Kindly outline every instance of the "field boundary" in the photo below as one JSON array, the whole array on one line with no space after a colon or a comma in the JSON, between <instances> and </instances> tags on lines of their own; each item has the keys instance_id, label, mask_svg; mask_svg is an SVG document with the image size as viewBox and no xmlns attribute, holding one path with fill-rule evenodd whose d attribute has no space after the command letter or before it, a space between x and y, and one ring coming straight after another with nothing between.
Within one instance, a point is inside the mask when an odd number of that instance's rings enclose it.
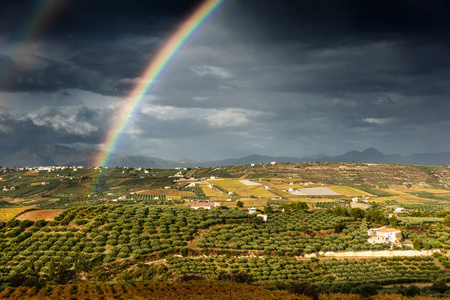
<instances>
[{"instance_id":1,"label":"field boundary","mask_svg":"<svg viewBox=\"0 0 450 300\"><path fill-rule=\"evenodd\" d=\"M314 257L383 257L406 256L432 256L436 252L441 252L440 248L436 248L434 249L430 249L418 251L419 250L374 250L352 251L353 250L347 251L337 251L319 252L318 254L314 253L303 255L307 258Z\"/></svg>"}]
</instances>

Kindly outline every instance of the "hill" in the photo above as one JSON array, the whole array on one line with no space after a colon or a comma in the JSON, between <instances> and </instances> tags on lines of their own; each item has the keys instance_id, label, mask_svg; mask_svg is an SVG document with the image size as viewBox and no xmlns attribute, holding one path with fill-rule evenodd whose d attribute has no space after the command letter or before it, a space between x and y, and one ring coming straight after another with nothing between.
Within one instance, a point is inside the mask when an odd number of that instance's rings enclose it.
<instances>
[{"instance_id":1,"label":"hill","mask_svg":"<svg viewBox=\"0 0 450 300\"><path fill-rule=\"evenodd\" d=\"M379 163L400 164L441 166L450 164L450 152L414 154L403 156L395 154L391 155L384 154L374 148L369 148L363 151L351 151L341 155L335 156L320 155L303 157L299 158L295 157L257 155L251 155L239 158L232 158L221 160L198 162L187 159L178 161L166 160L158 158L145 156L125 155L112 154L110 166L137 167L168 168L185 167L203 167L226 166L233 166L274 162L279 163L286 163L315 162L362 162ZM4 154L0 156L0 165L10 167L41 166L62 166L67 165L88 167L92 165L92 159L99 154L99 150L86 149L78 150L59 145L48 145L25 148L16 153Z\"/></svg>"}]
</instances>

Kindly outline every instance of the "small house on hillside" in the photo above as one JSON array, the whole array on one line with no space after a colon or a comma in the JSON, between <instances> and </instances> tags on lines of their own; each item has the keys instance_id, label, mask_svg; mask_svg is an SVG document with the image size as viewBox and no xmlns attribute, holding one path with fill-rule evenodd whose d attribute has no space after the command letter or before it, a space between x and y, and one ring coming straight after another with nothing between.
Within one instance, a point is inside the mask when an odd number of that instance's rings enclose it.
<instances>
[{"instance_id":1,"label":"small house on hillside","mask_svg":"<svg viewBox=\"0 0 450 300\"><path fill-rule=\"evenodd\" d=\"M395 213L399 213L403 211L405 209L401 207L397 207L394 211Z\"/></svg>"},{"instance_id":2,"label":"small house on hillside","mask_svg":"<svg viewBox=\"0 0 450 300\"><path fill-rule=\"evenodd\" d=\"M257 209L253 207L252 208L248 208L248 213L251 214L258 212L257 211Z\"/></svg>"},{"instance_id":3,"label":"small house on hillside","mask_svg":"<svg viewBox=\"0 0 450 300\"><path fill-rule=\"evenodd\" d=\"M393 244L394 243L398 242L397 234L400 234L401 232L400 230L393 228L388 228L384 226L384 227L369 229L368 232L369 237L368 242L372 244L385 243Z\"/></svg>"},{"instance_id":4,"label":"small house on hillside","mask_svg":"<svg viewBox=\"0 0 450 300\"><path fill-rule=\"evenodd\" d=\"M261 217L265 223L266 221L267 223L267 214L258 214L257 217Z\"/></svg>"}]
</instances>

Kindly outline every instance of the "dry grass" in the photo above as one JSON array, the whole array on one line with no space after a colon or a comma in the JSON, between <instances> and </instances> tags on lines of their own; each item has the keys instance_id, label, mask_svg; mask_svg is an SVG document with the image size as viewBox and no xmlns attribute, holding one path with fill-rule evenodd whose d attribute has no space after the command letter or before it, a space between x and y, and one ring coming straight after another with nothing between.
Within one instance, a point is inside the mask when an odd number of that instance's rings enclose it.
<instances>
[{"instance_id":1,"label":"dry grass","mask_svg":"<svg viewBox=\"0 0 450 300\"><path fill-rule=\"evenodd\" d=\"M221 197L224 195L215 189L212 189L207 186L203 186L201 187L203 191L207 197Z\"/></svg>"},{"instance_id":2,"label":"dry grass","mask_svg":"<svg viewBox=\"0 0 450 300\"><path fill-rule=\"evenodd\" d=\"M268 197L270 198L278 196L274 194L268 190L264 189L264 187L260 185L252 186L248 186L242 183L238 180L222 180L220 181L215 181L214 184L221 187L230 192L232 192L242 197L252 197L250 196L259 197Z\"/></svg>"},{"instance_id":3,"label":"dry grass","mask_svg":"<svg viewBox=\"0 0 450 300\"><path fill-rule=\"evenodd\" d=\"M14 218L18 215L24 212L36 209L33 207L23 207L19 208L4 208L0 209L0 221L7 221Z\"/></svg>"},{"instance_id":4,"label":"dry grass","mask_svg":"<svg viewBox=\"0 0 450 300\"><path fill-rule=\"evenodd\" d=\"M253 207L262 209L263 208L267 205L268 200L266 199L261 199L247 198L245 199L239 199L244 203L244 207Z\"/></svg>"},{"instance_id":5,"label":"dry grass","mask_svg":"<svg viewBox=\"0 0 450 300\"><path fill-rule=\"evenodd\" d=\"M289 189L289 188L298 189L309 187L311 187L312 186L301 184L292 184L292 185L288 183L285 183L281 184L273 184L273 187L280 190Z\"/></svg>"},{"instance_id":6,"label":"dry grass","mask_svg":"<svg viewBox=\"0 0 450 300\"><path fill-rule=\"evenodd\" d=\"M352 187L344 186L329 186L330 189L340 194L345 196L350 197L363 196L361 195L368 196L374 196L371 194Z\"/></svg>"},{"instance_id":7,"label":"dry grass","mask_svg":"<svg viewBox=\"0 0 450 300\"><path fill-rule=\"evenodd\" d=\"M27 220L36 221L42 219L48 221L54 220L54 217L58 215L64 211L63 209L55 209L53 210L35 210L27 211L23 213L16 217L19 220Z\"/></svg>"}]
</instances>

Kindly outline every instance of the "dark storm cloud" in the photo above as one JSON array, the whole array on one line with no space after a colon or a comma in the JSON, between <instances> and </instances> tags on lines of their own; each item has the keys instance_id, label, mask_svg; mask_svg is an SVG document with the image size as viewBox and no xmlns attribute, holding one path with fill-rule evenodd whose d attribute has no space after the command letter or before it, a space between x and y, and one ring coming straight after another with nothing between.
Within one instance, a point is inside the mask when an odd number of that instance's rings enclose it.
<instances>
[{"instance_id":1,"label":"dark storm cloud","mask_svg":"<svg viewBox=\"0 0 450 300\"><path fill-rule=\"evenodd\" d=\"M51 15L46 17L50 20L39 20L39 15L34 12L44 11L49 7L42 7L41 1L30 0L18 1L5 0L1 2L2 14L0 21L0 33L4 33L14 39L14 33L20 34L20 30L28 30L29 23L40 22L49 24L36 24L44 27L45 38L67 38L71 35L75 38L80 38L93 41L100 36L106 39L131 34L154 34L164 32L170 32L174 25L179 22L202 1L198 0L191 1L175 0L159 1L155 0L136 0L132 1L112 0L106 2L95 0L68 0L60 3L56 3ZM35 17L35 20L26 18Z\"/></svg>"},{"instance_id":2,"label":"dark storm cloud","mask_svg":"<svg viewBox=\"0 0 450 300\"><path fill-rule=\"evenodd\" d=\"M162 139L171 139L185 137L196 137L200 136L211 135L211 130L206 127L206 123L198 120L188 119L190 118L169 120L159 119L153 116L139 116L138 121L138 128L151 128L151 130L142 131L136 136L141 138Z\"/></svg>"},{"instance_id":3,"label":"dark storm cloud","mask_svg":"<svg viewBox=\"0 0 450 300\"><path fill-rule=\"evenodd\" d=\"M210 140L215 144L188 153L195 159L235 156L257 153L299 156L320 153L337 154L350 150L373 146L388 152L411 152L410 144L416 147L415 151L445 151L450 145L444 138L450 129L448 119L450 88L450 5L448 1L385 0L369 1L345 0L307 1L229 0L224 7L194 38L177 57L148 98L145 108L125 134L130 143L123 143L123 151L131 153L137 149L143 154L151 147L179 158L187 156L176 152L178 142L193 150ZM37 143L36 136L49 143L99 143L108 123L107 114L114 115L117 105L136 83L155 52L170 34L200 1L84 1L71 1L54 11L53 17L31 41L42 38L42 44L24 43L21 55L5 52L0 57L0 70L8 68L7 76L0 75L0 92L7 92L11 103L3 105L2 112L13 106L12 102L32 103L20 113L20 105L14 106L16 115L3 113L2 133L5 137L8 122L15 125L22 140ZM11 46L16 39L20 22L12 17L21 11L30 12L29 1L7 1L0 4L0 45ZM10 134L8 138L18 145L25 145ZM62 107L72 105L71 115ZM440 149L431 149L432 145L439 145ZM59 102L60 109L52 109Z\"/></svg>"},{"instance_id":4,"label":"dark storm cloud","mask_svg":"<svg viewBox=\"0 0 450 300\"><path fill-rule=\"evenodd\" d=\"M420 35L424 41L434 38L441 38L445 40L450 28L448 17L450 10L450 3L446 1L396 0L365 1L353 0L337 1L331 0L307 1L284 1L258 0L242 1L234 0L230 8L235 14L245 13L246 18L237 18L228 25L240 28L244 28L252 33L249 37L259 38L269 40L275 43L291 40L308 42L310 46L315 46L314 42L320 45L334 43L339 43L348 39L361 41L396 36L416 37Z\"/></svg>"},{"instance_id":5,"label":"dark storm cloud","mask_svg":"<svg viewBox=\"0 0 450 300\"><path fill-rule=\"evenodd\" d=\"M141 74L156 50L167 37L201 1L124 1L114 0L107 3L96 1L68 1L49 17L51 25L45 28L45 33L37 37L43 45L51 43L52 52L64 58L64 63L42 54L34 56L33 60L41 60L46 62L38 66L29 62L27 44L35 40L30 30L30 36L22 35L22 30L28 30L30 20L25 20L34 10L38 10L37 1L7 1L1 4L5 17L0 24L0 35L4 36L6 41L24 43L20 46L11 48L26 55L9 55L0 53L0 90L17 92L22 91L54 91L66 88L77 88L106 95L124 96L134 84L131 80ZM21 15L23 23L11 27L13 16ZM16 40L21 38L26 38L29 40ZM41 27L40 23L34 27Z\"/></svg>"},{"instance_id":6,"label":"dark storm cloud","mask_svg":"<svg viewBox=\"0 0 450 300\"><path fill-rule=\"evenodd\" d=\"M27 115L18 116L5 113L0 113L0 137L2 147L2 151L17 151L25 147L32 145L65 144L83 143L90 144L95 144L100 141L104 133L102 123L107 122L108 117L102 113L85 107L48 107L31 113Z\"/></svg>"},{"instance_id":7,"label":"dark storm cloud","mask_svg":"<svg viewBox=\"0 0 450 300\"><path fill-rule=\"evenodd\" d=\"M134 69L135 73L142 68L132 61L130 62L125 55L123 60L117 59L115 63L111 63L110 56L90 53L86 53L86 56L75 57L72 63L61 62L37 56L25 55L17 56L10 58L6 56L0 57L0 69L5 69L9 71L0 80L0 90L11 92L54 92L59 90L74 89L80 89L106 95L124 96L133 85L132 82L124 81L122 76L127 76L132 73L126 69ZM120 77L118 73L122 73Z\"/></svg>"}]
</instances>

